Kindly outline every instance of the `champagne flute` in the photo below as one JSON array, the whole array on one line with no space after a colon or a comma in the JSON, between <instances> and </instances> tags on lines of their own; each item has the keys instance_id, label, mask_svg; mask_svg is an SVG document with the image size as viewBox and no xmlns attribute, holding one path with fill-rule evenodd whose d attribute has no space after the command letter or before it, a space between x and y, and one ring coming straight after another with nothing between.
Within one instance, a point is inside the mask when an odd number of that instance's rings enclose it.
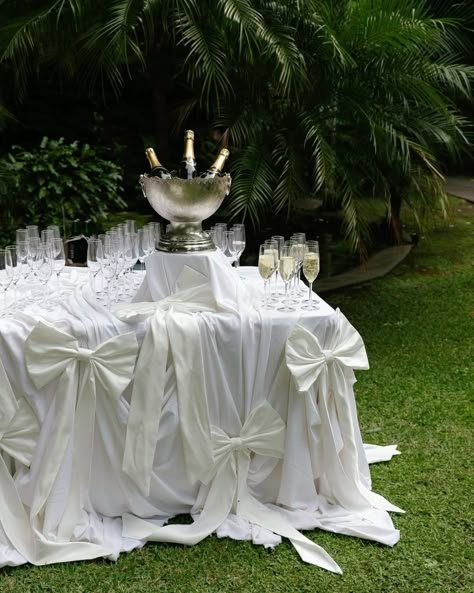
<instances>
[{"instance_id":1,"label":"champagne flute","mask_svg":"<svg viewBox=\"0 0 474 593\"><path fill-rule=\"evenodd\" d=\"M27 229L17 229L16 232L16 241L17 243L21 241L23 242L27 242L29 238L28 231Z\"/></svg>"},{"instance_id":2,"label":"champagne flute","mask_svg":"<svg viewBox=\"0 0 474 593\"><path fill-rule=\"evenodd\" d=\"M305 233L295 233L290 238L296 242L297 266L297 273L295 277L294 289L295 295L300 296L304 296L304 290L302 290L300 280L301 272L305 250L306 238Z\"/></svg>"},{"instance_id":3,"label":"champagne flute","mask_svg":"<svg viewBox=\"0 0 474 593\"><path fill-rule=\"evenodd\" d=\"M234 243L234 231L224 231L224 236L226 245L226 249L225 254L228 258L232 264L236 260L237 254L237 249Z\"/></svg>"},{"instance_id":4,"label":"champagne flute","mask_svg":"<svg viewBox=\"0 0 474 593\"><path fill-rule=\"evenodd\" d=\"M117 265L117 258L115 250L116 248L112 241L106 241L103 247L103 257L101 261L103 277L106 283L106 288L107 306L110 307L111 305L110 294L111 285L116 273Z\"/></svg>"},{"instance_id":5,"label":"champagne flute","mask_svg":"<svg viewBox=\"0 0 474 593\"><path fill-rule=\"evenodd\" d=\"M51 230L53 232L53 236L55 239L61 237L59 225L48 225L47 230Z\"/></svg>"},{"instance_id":6,"label":"champagne flute","mask_svg":"<svg viewBox=\"0 0 474 593\"><path fill-rule=\"evenodd\" d=\"M51 229L45 229L41 231L41 239L42 243L51 243L54 238L54 231Z\"/></svg>"},{"instance_id":7,"label":"champagne flute","mask_svg":"<svg viewBox=\"0 0 474 593\"><path fill-rule=\"evenodd\" d=\"M246 237L245 228L244 224L234 224L231 230L235 231L234 232L234 245L237 250L237 254L235 262L235 266L237 269L240 265L240 258L246 246Z\"/></svg>"},{"instance_id":8,"label":"champagne flute","mask_svg":"<svg viewBox=\"0 0 474 593\"><path fill-rule=\"evenodd\" d=\"M31 271L35 277L37 275L36 270L40 263L41 255L41 247L42 243L39 237L31 237L28 241L28 252L27 261Z\"/></svg>"},{"instance_id":9,"label":"champagne flute","mask_svg":"<svg viewBox=\"0 0 474 593\"><path fill-rule=\"evenodd\" d=\"M102 242L98 239L88 239L87 258L87 266L91 274L91 280L92 290L95 295L96 291L96 284L95 279L97 275L101 269L101 262L103 258L103 251Z\"/></svg>"},{"instance_id":10,"label":"champagne flute","mask_svg":"<svg viewBox=\"0 0 474 593\"><path fill-rule=\"evenodd\" d=\"M259 251L258 268L260 275L264 281L264 298L263 309L269 309L274 308L268 304L268 295L267 297L268 288L267 287L271 277L275 269L275 261L273 253L269 252L268 246L264 244L260 246Z\"/></svg>"},{"instance_id":11,"label":"champagne flute","mask_svg":"<svg viewBox=\"0 0 474 593\"><path fill-rule=\"evenodd\" d=\"M140 269L142 273L144 270L144 263L146 259L150 253L149 251L151 243L151 237L149 228L144 227L139 229L137 234L138 236L138 259L140 263Z\"/></svg>"},{"instance_id":12,"label":"champagne flute","mask_svg":"<svg viewBox=\"0 0 474 593\"><path fill-rule=\"evenodd\" d=\"M40 236L39 233L39 229L37 225L27 225L26 227L28 238L29 239L38 238L39 240Z\"/></svg>"},{"instance_id":13,"label":"champagne flute","mask_svg":"<svg viewBox=\"0 0 474 593\"><path fill-rule=\"evenodd\" d=\"M294 254L294 250L292 250L292 245L285 245L280 256L279 267L280 276L285 284L285 304L277 310L284 312L291 312L295 311L295 308L290 306L290 303L288 286L295 274L296 267L296 263Z\"/></svg>"},{"instance_id":14,"label":"champagne flute","mask_svg":"<svg viewBox=\"0 0 474 593\"><path fill-rule=\"evenodd\" d=\"M14 302L17 303L17 292L16 287L21 277L21 265L18 260L17 253L17 249L16 245L10 245L5 248L10 254L11 258L12 272L12 281L14 293Z\"/></svg>"},{"instance_id":15,"label":"champagne flute","mask_svg":"<svg viewBox=\"0 0 474 593\"><path fill-rule=\"evenodd\" d=\"M13 271L12 266L11 253L7 250L0 250L0 287L2 290L2 315L4 314L6 307L6 294L7 290L11 283L13 279Z\"/></svg>"},{"instance_id":16,"label":"champagne flute","mask_svg":"<svg viewBox=\"0 0 474 593\"><path fill-rule=\"evenodd\" d=\"M54 237L51 243L52 247L53 270L57 277L57 284L59 287L59 277L62 270L64 269L66 262L63 239Z\"/></svg>"},{"instance_id":17,"label":"champagne flute","mask_svg":"<svg viewBox=\"0 0 474 593\"><path fill-rule=\"evenodd\" d=\"M319 273L320 266L319 245L317 241L308 241L306 244L306 250L303 261L303 273L309 285L309 293L308 300L301 308L305 310L312 310L320 308L313 300L312 286Z\"/></svg>"},{"instance_id":18,"label":"champagne flute","mask_svg":"<svg viewBox=\"0 0 474 593\"><path fill-rule=\"evenodd\" d=\"M263 243L266 247L266 253L270 254L274 259L274 270L275 274L278 270L279 262L279 252L278 243L272 239L268 239ZM270 287L270 297L271 301L276 302L279 300L274 295Z\"/></svg>"},{"instance_id":19,"label":"champagne flute","mask_svg":"<svg viewBox=\"0 0 474 593\"><path fill-rule=\"evenodd\" d=\"M35 269L36 275L43 287L41 300L39 304L44 305L46 297L46 286L52 275L53 270L52 259L52 248L50 244L41 244L39 248L35 253L36 263Z\"/></svg>"}]
</instances>

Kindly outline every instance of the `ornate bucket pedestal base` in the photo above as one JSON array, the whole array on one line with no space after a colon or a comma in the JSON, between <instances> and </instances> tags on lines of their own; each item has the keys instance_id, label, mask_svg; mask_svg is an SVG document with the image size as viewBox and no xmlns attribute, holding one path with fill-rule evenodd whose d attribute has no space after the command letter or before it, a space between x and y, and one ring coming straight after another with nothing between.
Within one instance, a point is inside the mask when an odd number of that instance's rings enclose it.
<instances>
[{"instance_id":1,"label":"ornate bucket pedestal base","mask_svg":"<svg viewBox=\"0 0 474 593\"><path fill-rule=\"evenodd\" d=\"M215 251L216 249L208 233L202 230L201 223L170 223L167 233L161 237L158 249L160 251L178 253L205 252Z\"/></svg>"}]
</instances>

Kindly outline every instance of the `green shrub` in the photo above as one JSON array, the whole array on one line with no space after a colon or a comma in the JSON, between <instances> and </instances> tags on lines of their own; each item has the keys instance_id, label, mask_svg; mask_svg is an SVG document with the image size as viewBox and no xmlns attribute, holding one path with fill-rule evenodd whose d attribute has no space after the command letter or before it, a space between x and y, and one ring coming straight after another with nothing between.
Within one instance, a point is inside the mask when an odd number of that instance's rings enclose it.
<instances>
[{"instance_id":1,"label":"green shrub","mask_svg":"<svg viewBox=\"0 0 474 593\"><path fill-rule=\"evenodd\" d=\"M53 223L61 225L65 235L67 222L77 218L89 218L94 222L100 224L110 210L122 208L126 205L122 197L122 167L106 159L106 148L86 144L80 145L77 141L67 144L62 137L56 140L44 137L39 147L29 151L19 146L13 146L9 153L0 158L0 202L1 232L0 241L7 242L13 240L13 231L28 224L38 224L41 228Z\"/></svg>"}]
</instances>

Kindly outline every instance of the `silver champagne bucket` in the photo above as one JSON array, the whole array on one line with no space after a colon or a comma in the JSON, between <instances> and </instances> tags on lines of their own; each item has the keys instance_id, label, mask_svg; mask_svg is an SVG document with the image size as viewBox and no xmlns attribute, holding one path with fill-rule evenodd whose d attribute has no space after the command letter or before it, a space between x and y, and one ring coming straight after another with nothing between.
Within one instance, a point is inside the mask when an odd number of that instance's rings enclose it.
<instances>
[{"instance_id":1,"label":"silver champagne bucket","mask_svg":"<svg viewBox=\"0 0 474 593\"><path fill-rule=\"evenodd\" d=\"M203 231L201 223L215 213L230 190L231 178L229 174L206 179L198 178L187 180L179 178L163 179L143 174L140 178L140 183L144 194L155 211L170 222L166 234L160 238L159 250L170 252L181 252L214 251L215 247L207 232Z\"/></svg>"}]
</instances>

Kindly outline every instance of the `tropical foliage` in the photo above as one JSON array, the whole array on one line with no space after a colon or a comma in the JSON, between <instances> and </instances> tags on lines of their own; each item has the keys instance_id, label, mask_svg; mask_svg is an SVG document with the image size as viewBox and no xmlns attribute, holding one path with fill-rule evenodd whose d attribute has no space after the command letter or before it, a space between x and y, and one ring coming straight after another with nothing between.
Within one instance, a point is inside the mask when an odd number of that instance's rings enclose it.
<instances>
[{"instance_id":1,"label":"tropical foliage","mask_svg":"<svg viewBox=\"0 0 474 593\"><path fill-rule=\"evenodd\" d=\"M468 42L459 32L465 22L455 18L434 18L431 4L422 0L295 0L280 3L267 0L112 0L104 4L86 0L6 0L2 6L8 24L0 29L0 63L3 79L12 81L4 87L23 94L33 73L55 72L61 80L71 76L85 91L106 95L111 88L117 96L142 75L150 77L154 108L154 129L160 154L169 156L169 139L191 119L200 122L202 134L208 137L213 150L220 144L229 144L233 155L231 166L234 179L229 213L258 225L269 213L290 212L300 197L322 198L343 211L346 233L353 245L363 249L369 233L359 206L360 196L384 201L396 239L401 203L405 202L422 221L423 214L430 211L435 200L443 206L442 164L438 160L457 156L468 144L468 124L456 110L459 98L470 99L473 68L459 63ZM465 2L464 20L473 11ZM4 90L4 103L12 103Z\"/></svg>"},{"instance_id":2,"label":"tropical foliage","mask_svg":"<svg viewBox=\"0 0 474 593\"><path fill-rule=\"evenodd\" d=\"M81 215L96 222L103 221L111 207L123 207L127 204L121 199L121 188L122 176L120 167L106 158L104 149L76 143L66 144L62 138L56 140L44 138L36 149L27 150L19 146L13 146L11 152L0 158L0 189L1 227L4 235L10 233L8 242L12 241L15 228L34 223L44 227L55 222L64 227L67 220L71 220Z\"/></svg>"}]
</instances>

